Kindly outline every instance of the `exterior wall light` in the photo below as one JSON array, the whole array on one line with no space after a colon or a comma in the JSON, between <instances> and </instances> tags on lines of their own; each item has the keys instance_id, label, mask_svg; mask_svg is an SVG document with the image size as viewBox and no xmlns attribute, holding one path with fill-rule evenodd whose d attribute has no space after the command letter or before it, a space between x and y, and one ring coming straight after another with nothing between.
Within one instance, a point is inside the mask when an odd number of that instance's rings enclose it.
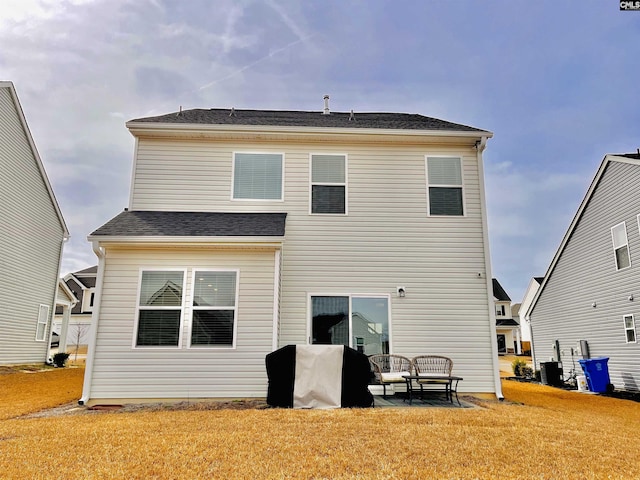
<instances>
[{"instance_id":1,"label":"exterior wall light","mask_svg":"<svg viewBox=\"0 0 640 480\"><path fill-rule=\"evenodd\" d=\"M406 292L405 287L401 286L400 286L398 287L397 288L397 293L398 297L404 298L406 294Z\"/></svg>"}]
</instances>

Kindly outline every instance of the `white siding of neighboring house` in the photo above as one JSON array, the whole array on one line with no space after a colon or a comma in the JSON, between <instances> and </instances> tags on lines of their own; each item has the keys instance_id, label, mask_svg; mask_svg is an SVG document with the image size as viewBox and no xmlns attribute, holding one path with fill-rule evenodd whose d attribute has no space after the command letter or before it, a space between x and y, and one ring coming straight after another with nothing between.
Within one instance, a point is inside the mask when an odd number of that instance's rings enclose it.
<instances>
[{"instance_id":1,"label":"white siding of neighboring house","mask_svg":"<svg viewBox=\"0 0 640 480\"><path fill-rule=\"evenodd\" d=\"M390 146L354 144L243 144L190 140L176 141L138 139L131 210L221 211L234 212L287 212L286 238L283 253L281 300L280 346L292 343L307 343L309 323L308 299L311 294L356 294L391 295L392 352L405 355L440 354L454 358L454 373L465 377L460 391L495 392L491 343L495 338L495 329L490 323L488 311L494 300L487 293L481 209L479 172L475 148L465 147L417 145L413 146ZM233 151L285 153L284 201L231 201ZM309 215L309 153L347 154L348 160L348 216ZM457 155L463 158L465 217L428 217L425 155ZM396 286L406 286L406 298L396 297Z\"/></svg>"},{"instance_id":2,"label":"white siding of neighboring house","mask_svg":"<svg viewBox=\"0 0 640 480\"><path fill-rule=\"evenodd\" d=\"M531 341L531 333L530 322L525 316L540 286L539 282L534 278L532 278L522 300L519 312L521 333L523 341Z\"/></svg>"},{"instance_id":3,"label":"white siding of neighboring house","mask_svg":"<svg viewBox=\"0 0 640 480\"><path fill-rule=\"evenodd\" d=\"M109 248L107 252L100 313L97 329L98 340L95 348L91 388L91 403L107 403L113 399L165 399L170 398L191 399L211 397L266 397L267 380L264 364L266 354L272 351L274 297L275 251L256 249L241 250L196 248L188 249L137 249ZM190 307L185 308L181 348L133 348L140 269L187 269L185 298L188 305L192 288L192 269L239 269L239 292L236 348L187 348Z\"/></svg>"},{"instance_id":4,"label":"white siding of neighboring house","mask_svg":"<svg viewBox=\"0 0 640 480\"><path fill-rule=\"evenodd\" d=\"M47 304L51 316L53 312L63 236L65 232L31 146L10 90L0 84L0 163L2 170L0 177L0 290L0 364L14 364L44 362L47 358L49 334L47 329L44 341L35 341L39 306Z\"/></svg>"},{"instance_id":5,"label":"white siding of neighboring house","mask_svg":"<svg viewBox=\"0 0 640 480\"><path fill-rule=\"evenodd\" d=\"M634 314L637 326L640 321L640 235L637 216L640 212L640 161L634 164L611 162L601 179L547 281L530 315L536 363L545 362L553 358L553 343L559 340L565 374L573 367L569 348L576 348L578 340L588 340L591 357L610 357L609 366L611 380L615 387L636 390L640 388L640 343L626 343L623 315ZM631 262L631 268L616 271L610 228L624 221L626 225ZM630 294L634 295L633 302L628 299ZM581 370L576 359L576 368Z\"/></svg>"}]
</instances>

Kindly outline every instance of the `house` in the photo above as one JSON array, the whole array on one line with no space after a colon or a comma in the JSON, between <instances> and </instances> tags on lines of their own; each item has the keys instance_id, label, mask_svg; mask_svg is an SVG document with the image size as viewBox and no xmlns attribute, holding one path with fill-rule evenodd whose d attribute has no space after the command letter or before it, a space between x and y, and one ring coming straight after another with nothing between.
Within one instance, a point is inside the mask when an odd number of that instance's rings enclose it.
<instances>
[{"instance_id":1,"label":"house","mask_svg":"<svg viewBox=\"0 0 640 480\"><path fill-rule=\"evenodd\" d=\"M512 314L511 299L501 285L497 279L493 278L492 283L495 308L496 322L496 330L498 354L522 354L520 334L520 324Z\"/></svg>"},{"instance_id":2,"label":"house","mask_svg":"<svg viewBox=\"0 0 640 480\"><path fill-rule=\"evenodd\" d=\"M368 354L384 351L410 356L427 353L447 355L455 361L455 373L465 378L460 390L501 395L494 326L482 156L491 132L415 114L330 112L327 98L324 111L278 111L223 109L196 109L129 121L126 125L136 141L129 206L88 237L99 260L87 368L81 402L86 404L221 397L265 397L267 390L265 355L288 344L338 343L348 345Z\"/></svg>"},{"instance_id":3,"label":"house","mask_svg":"<svg viewBox=\"0 0 640 480\"><path fill-rule=\"evenodd\" d=\"M61 351L65 349L67 345L88 345L88 340L94 299L95 297L95 287L97 271L97 265L82 270L70 273L64 276L62 283L71 293L72 297L75 301L69 313L70 317L65 325L64 320L63 307L57 306L53 326L54 331L61 335L60 346Z\"/></svg>"},{"instance_id":4,"label":"house","mask_svg":"<svg viewBox=\"0 0 640 480\"><path fill-rule=\"evenodd\" d=\"M44 363L49 357L52 315L55 307L60 265L64 243L69 236L67 228L29 129L12 82L0 82L0 163L2 167L0 184L0 306L0 364Z\"/></svg>"},{"instance_id":5,"label":"house","mask_svg":"<svg viewBox=\"0 0 640 480\"><path fill-rule=\"evenodd\" d=\"M529 308L544 278L545 277L532 277L527 287L520 305L518 316L521 330L521 334L523 346L523 350L527 350L531 351L531 334L530 321L525 315Z\"/></svg>"},{"instance_id":6,"label":"house","mask_svg":"<svg viewBox=\"0 0 640 480\"><path fill-rule=\"evenodd\" d=\"M640 385L640 346L637 339L636 316L640 314L638 305L640 278L640 152L630 154L610 154L605 156L555 254L526 315L531 321L534 361L538 369L541 362L561 361L565 376L572 370L581 371L578 359L607 357L610 378L616 389L638 390Z\"/></svg>"}]
</instances>

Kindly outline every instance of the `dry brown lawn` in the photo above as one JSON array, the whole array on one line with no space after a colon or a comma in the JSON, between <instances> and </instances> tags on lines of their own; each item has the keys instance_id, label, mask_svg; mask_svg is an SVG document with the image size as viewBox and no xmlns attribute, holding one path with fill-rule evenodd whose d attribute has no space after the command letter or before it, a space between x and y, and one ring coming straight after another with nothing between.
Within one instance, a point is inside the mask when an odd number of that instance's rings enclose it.
<instances>
[{"instance_id":1,"label":"dry brown lawn","mask_svg":"<svg viewBox=\"0 0 640 480\"><path fill-rule=\"evenodd\" d=\"M35 478L256 479L539 479L640 478L640 458L636 452L640 437L640 403L569 392L543 386L504 381L505 402L483 401L475 409L368 409L313 411L272 409L172 411L140 411L133 413L108 413L27 418L16 416L80 398L82 369L59 369L42 373L17 373L0 376L0 478Z\"/></svg>"}]
</instances>

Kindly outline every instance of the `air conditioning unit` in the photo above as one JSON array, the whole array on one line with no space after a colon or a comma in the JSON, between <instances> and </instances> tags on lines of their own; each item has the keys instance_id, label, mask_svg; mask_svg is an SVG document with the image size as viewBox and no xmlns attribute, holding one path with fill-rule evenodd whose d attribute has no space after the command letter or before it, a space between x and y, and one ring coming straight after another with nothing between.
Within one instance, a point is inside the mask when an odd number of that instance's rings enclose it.
<instances>
[{"instance_id":1,"label":"air conditioning unit","mask_svg":"<svg viewBox=\"0 0 640 480\"><path fill-rule=\"evenodd\" d=\"M559 387L563 386L563 370L560 362L541 362L540 364L541 384Z\"/></svg>"}]
</instances>

